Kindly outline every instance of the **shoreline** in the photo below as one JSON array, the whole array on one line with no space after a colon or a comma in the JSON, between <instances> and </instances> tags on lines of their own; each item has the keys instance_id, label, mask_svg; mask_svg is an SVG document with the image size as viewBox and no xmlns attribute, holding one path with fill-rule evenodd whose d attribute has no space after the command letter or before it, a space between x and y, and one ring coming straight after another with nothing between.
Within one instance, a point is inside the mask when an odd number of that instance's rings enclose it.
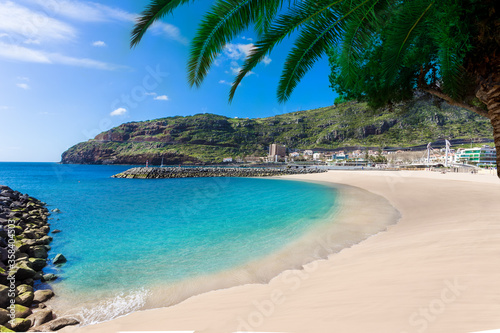
<instances>
[{"instance_id":1,"label":"shoreline","mask_svg":"<svg viewBox=\"0 0 500 333\"><path fill-rule=\"evenodd\" d=\"M171 285L154 285L140 292L121 295L116 299L142 300L141 305L135 308L131 313L174 306L194 296L222 289L226 289L249 284L266 284L282 272L291 269L300 269L306 264L319 259L326 259L329 254L334 253L359 242L375 233L385 230L388 225L395 223L399 217L399 213L383 198L359 189L348 186L322 183L320 184L337 193L329 211L310 227L301 236L289 243L284 244L280 249L263 257L256 258L242 265L225 270L220 272L178 282ZM83 308L75 312L67 312L66 315L76 316L84 327L114 320L130 314L122 314L112 319L107 319L96 322L95 314L106 312L106 307L113 303L113 299L109 298L91 303L85 303L83 313L91 317L82 317L79 313ZM368 223L366 218L362 219L352 219L348 212L360 206L364 202L370 202L361 209L368 216L378 216L376 223ZM53 304L58 308L64 308L72 306L63 300L59 300L60 304Z\"/></svg>"},{"instance_id":2,"label":"shoreline","mask_svg":"<svg viewBox=\"0 0 500 333\"><path fill-rule=\"evenodd\" d=\"M296 332L330 332L334 329L344 332L467 332L499 328L500 290L497 279L500 269L496 264L500 250L500 227L498 223L500 208L496 203L500 193L500 182L495 176L460 174L438 174L424 171L355 173L347 171L336 171L318 175L288 176L281 178L310 181L324 181L355 186L385 197L403 215L398 223L358 244L332 255L326 260L317 260L304 266L304 270L288 270L264 285L245 285L206 293L192 297L172 307L138 312L105 323L79 328L65 328L62 332L102 332L136 330L195 330L199 332L233 332L237 330Z\"/></svg>"}]
</instances>

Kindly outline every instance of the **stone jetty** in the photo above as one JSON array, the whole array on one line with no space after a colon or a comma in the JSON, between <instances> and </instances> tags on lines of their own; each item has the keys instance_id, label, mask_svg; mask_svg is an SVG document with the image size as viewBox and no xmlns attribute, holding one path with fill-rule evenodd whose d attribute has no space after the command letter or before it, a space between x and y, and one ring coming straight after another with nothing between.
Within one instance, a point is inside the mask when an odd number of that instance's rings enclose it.
<instances>
[{"instance_id":1,"label":"stone jetty","mask_svg":"<svg viewBox=\"0 0 500 333\"><path fill-rule=\"evenodd\" d=\"M326 172L326 170L309 167L308 168L300 167L289 167L281 168L261 167L257 168L247 167L235 168L229 167L135 167L127 170L111 177L118 178L133 178L148 179L171 178L211 177L266 177L287 175L300 174L317 173Z\"/></svg>"},{"instance_id":2,"label":"stone jetty","mask_svg":"<svg viewBox=\"0 0 500 333\"><path fill-rule=\"evenodd\" d=\"M49 306L44 303L55 295L43 282L58 278L53 274L44 274L43 269L48 263L48 253L52 237L48 235L50 231L49 217L50 213L43 202L5 186L0 185L0 332L53 331L69 325L75 325L79 323L75 318L65 317L58 318ZM37 283L38 291L33 287L37 279L42 282Z\"/></svg>"}]
</instances>

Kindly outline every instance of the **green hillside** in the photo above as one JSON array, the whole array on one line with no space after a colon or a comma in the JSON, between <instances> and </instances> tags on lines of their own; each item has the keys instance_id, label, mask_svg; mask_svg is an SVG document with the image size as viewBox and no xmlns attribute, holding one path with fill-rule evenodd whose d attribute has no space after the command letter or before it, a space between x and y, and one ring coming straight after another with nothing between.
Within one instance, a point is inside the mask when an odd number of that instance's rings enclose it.
<instances>
[{"instance_id":1,"label":"green hillside","mask_svg":"<svg viewBox=\"0 0 500 333\"><path fill-rule=\"evenodd\" d=\"M469 111L448 105L444 103L439 104L427 99L421 99L415 102L375 111L371 110L363 103L349 102L339 105L312 110L289 113L261 119L234 119L212 114L201 114L185 117L171 117L141 122L126 123L98 135L92 140L75 145L62 154L62 163L107 164L141 164L148 160L154 164L160 164L162 156L166 164L191 163L218 163L225 157L263 156L267 154L268 145L272 143L281 143L292 149L324 148L331 149L348 146L410 146L423 144L440 139L492 138L492 129L488 119L479 116Z\"/></svg>"}]
</instances>

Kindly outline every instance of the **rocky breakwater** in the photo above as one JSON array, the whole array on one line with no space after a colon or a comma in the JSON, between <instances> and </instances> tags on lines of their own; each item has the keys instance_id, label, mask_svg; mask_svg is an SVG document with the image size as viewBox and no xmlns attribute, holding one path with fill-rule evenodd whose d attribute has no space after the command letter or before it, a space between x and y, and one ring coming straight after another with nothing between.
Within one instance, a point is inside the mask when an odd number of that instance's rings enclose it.
<instances>
[{"instance_id":1,"label":"rocky breakwater","mask_svg":"<svg viewBox=\"0 0 500 333\"><path fill-rule=\"evenodd\" d=\"M194 167L190 168L174 167L136 167L115 175L111 177L118 178L133 178L148 179L171 178L211 177L266 177L299 174L317 173L326 172L326 170L313 168L273 168L269 167L263 168L237 168L215 167Z\"/></svg>"},{"instance_id":2,"label":"rocky breakwater","mask_svg":"<svg viewBox=\"0 0 500 333\"><path fill-rule=\"evenodd\" d=\"M44 274L43 269L48 263L48 253L52 239L49 235L50 230L49 217L50 213L43 202L5 186L0 185L0 332L53 331L69 325L75 325L79 322L72 318L65 317L57 318L50 307L44 303L55 295L46 283L58 278L53 274ZM53 265L63 264L67 260L59 253L52 261ZM36 284L38 291L34 287L36 280L41 282ZM59 212L55 208L52 212Z\"/></svg>"}]
</instances>

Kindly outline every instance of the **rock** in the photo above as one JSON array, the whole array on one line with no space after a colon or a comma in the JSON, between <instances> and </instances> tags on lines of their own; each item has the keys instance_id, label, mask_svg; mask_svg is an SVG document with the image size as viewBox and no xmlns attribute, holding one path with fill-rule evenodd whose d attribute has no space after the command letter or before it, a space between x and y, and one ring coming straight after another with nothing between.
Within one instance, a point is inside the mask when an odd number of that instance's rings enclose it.
<instances>
[{"instance_id":1,"label":"rock","mask_svg":"<svg viewBox=\"0 0 500 333\"><path fill-rule=\"evenodd\" d=\"M57 229L56 229L52 231L52 234L56 234L61 232L61 230Z\"/></svg>"},{"instance_id":2,"label":"rock","mask_svg":"<svg viewBox=\"0 0 500 333\"><path fill-rule=\"evenodd\" d=\"M34 294L33 291L28 291L18 295L15 299L16 304L17 304L29 307L32 303L34 298Z\"/></svg>"},{"instance_id":3,"label":"rock","mask_svg":"<svg viewBox=\"0 0 500 333\"><path fill-rule=\"evenodd\" d=\"M28 307L20 305L21 304L15 304L14 307L15 313L15 317L18 318L25 318L29 316L32 312Z\"/></svg>"},{"instance_id":4,"label":"rock","mask_svg":"<svg viewBox=\"0 0 500 333\"><path fill-rule=\"evenodd\" d=\"M58 318L42 325L37 327L33 327L34 331L41 332L56 331L64 327L74 325L78 325L79 321L73 318L69 317L61 317L63 318Z\"/></svg>"},{"instance_id":5,"label":"rock","mask_svg":"<svg viewBox=\"0 0 500 333\"><path fill-rule=\"evenodd\" d=\"M34 292L34 302L39 302L41 303L46 301L53 297L54 295L53 291L49 289L45 290L38 290Z\"/></svg>"},{"instance_id":6,"label":"rock","mask_svg":"<svg viewBox=\"0 0 500 333\"><path fill-rule=\"evenodd\" d=\"M44 245L38 245L30 248L30 256L36 258L41 258L46 259L48 256L47 251Z\"/></svg>"},{"instance_id":7,"label":"rock","mask_svg":"<svg viewBox=\"0 0 500 333\"><path fill-rule=\"evenodd\" d=\"M29 285L23 284L24 285L19 285L16 289L17 294L21 294L27 292L34 292L34 291L33 287Z\"/></svg>"},{"instance_id":8,"label":"rock","mask_svg":"<svg viewBox=\"0 0 500 333\"><path fill-rule=\"evenodd\" d=\"M49 243L53 241L52 237L48 236L44 236L40 238L37 241L37 245L46 245L51 244Z\"/></svg>"},{"instance_id":9,"label":"rock","mask_svg":"<svg viewBox=\"0 0 500 333\"><path fill-rule=\"evenodd\" d=\"M23 318L15 318L14 320L8 321L5 325L5 327L14 331L21 332L26 332L31 326L31 321Z\"/></svg>"},{"instance_id":10,"label":"rock","mask_svg":"<svg viewBox=\"0 0 500 333\"><path fill-rule=\"evenodd\" d=\"M21 261L23 262L18 263L14 269L9 272L9 275L15 275L16 279L16 280L21 281L34 277L36 273L33 269L29 267L25 261Z\"/></svg>"},{"instance_id":11,"label":"rock","mask_svg":"<svg viewBox=\"0 0 500 333\"><path fill-rule=\"evenodd\" d=\"M60 254L57 254L53 260L53 264L57 265L58 264L62 264L67 262L67 259L63 256L65 255Z\"/></svg>"},{"instance_id":12,"label":"rock","mask_svg":"<svg viewBox=\"0 0 500 333\"><path fill-rule=\"evenodd\" d=\"M33 280L41 280L43 276L43 272L42 271L38 271L33 278Z\"/></svg>"},{"instance_id":13,"label":"rock","mask_svg":"<svg viewBox=\"0 0 500 333\"><path fill-rule=\"evenodd\" d=\"M26 279L21 283L32 286L34 283L34 279L32 278L28 278L30 279Z\"/></svg>"},{"instance_id":14,"label":"rock","mask_svg":"<svg viewBox=\"0 0 500 333\"><path fill-rule=\"evenodd\" d=\"M33 270L38 271L42 270L46 265L46 260L41 258L29 258L28 264Z\"/></svg>"},{"instance_id":15,"label":"rock","mask_svg":"<svg viewBox=\"0 0 500 333\"><path fill-rule=\"evenodd\" d=\"M57 208L53 209L52 208L51 212L56 213L60 213L61 211Z\"/></svg>"},{"instance_id":16,"label":"rock","mask_svg":"<svg viewBox=\"0 0 500 333\"><path fill-rule=\"evenodd\" d=\"M58 277L54 274L50 273L49 274L45 274L43 275L41 280L43 281L41 282L46 282L56 280L57 278Z\"/></svg>"},{"instance_id":17,"label":"rock","mask_svg":"<svg viewBox=\"0 0 500 333\"><path fill-rule=\"evenodd\" d=\"M9 292L9 288L7 286L1 285L0 286L0 307L4 308L10 304L10 299L8 296Z\"/></svg>"},{"instance_id":18,"label":"rock","mask_svg":"<svg viewBox=\"0 0 500 333\"><path fill-rule=\"evenodd\" d=\"M7 328L8 327L6 327L2 325L0 325L0 332L16 332L12 330Z\"/></svg>"},{"instance_id":19,"label":"rock","mask_svg":"<svg viewBox=\"0 0 500 333\"><path fill-rule=\"evenodd\" d=\"M0 325L4 325L7 321L11 319L9 315L9 311L5 309L0 309Z\"/></svg>"},{"instance_id":20,"label":"rock","mask_svg":"<svg viewBox=\"0 0 500 333\"><path fill-rule=\"evenodd\" d=\"M42 310L38 310L26 318L32 321L32 326L39 326L48 322L53 319L53 315L52 310L48 309L40 309Z\"/></svg>"}]
</instances>

